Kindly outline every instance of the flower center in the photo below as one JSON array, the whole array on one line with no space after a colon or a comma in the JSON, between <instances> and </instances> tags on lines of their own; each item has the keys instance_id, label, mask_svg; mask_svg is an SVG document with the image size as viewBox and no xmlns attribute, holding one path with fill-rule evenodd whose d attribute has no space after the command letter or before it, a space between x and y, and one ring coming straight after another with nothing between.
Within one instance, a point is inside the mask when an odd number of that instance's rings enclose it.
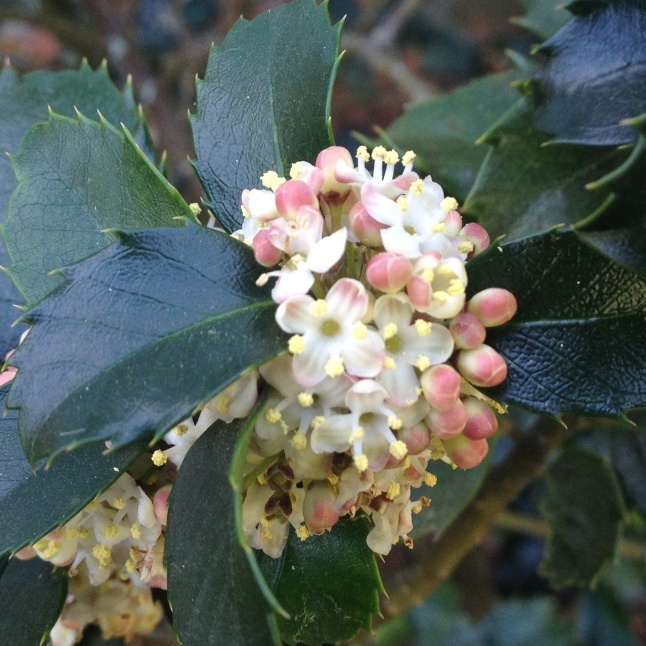
<instances>
[{"instance_id":1,"label":"flower center","mask_svg":"<svg viewBox=\"0 0 646 646\"><path fill-rule=\"evenodd\" d=\"M327 319L321 324L320 328L321 332L324 336L331 337L335 336L339 332L340 328L339 324L336 320L332 319Z\"/></svg>"},{"instance_id":2,"label":"flower center","mask_svg":"<svg viewBox=\"0 0 646 646\"><path fill-rule=\"evenodd\" d=\"M393 353L397 353L401 348L401 342L400 338L396 335L395 335L385 340L385 346L387 351Z\"/></svg>"}]
</instances>

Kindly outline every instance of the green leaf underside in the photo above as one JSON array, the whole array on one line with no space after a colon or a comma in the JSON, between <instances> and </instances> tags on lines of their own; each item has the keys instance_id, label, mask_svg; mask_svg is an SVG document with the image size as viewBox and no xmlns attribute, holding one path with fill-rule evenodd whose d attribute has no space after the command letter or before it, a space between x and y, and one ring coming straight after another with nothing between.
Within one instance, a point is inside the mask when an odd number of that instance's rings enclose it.
<instances>
[{"instance_id":1,"label":"green leaf underside","mask_svg":"<svg viewBox=\"0 0 646 646\"><path fill-rule=\"evenodd\" d=\"M402 153L411 148L417 153L416 167L431 174L434 180L441 184L446 194L455 196L460 202L464 200L487 153L488 147L475 144L476 140L518 99L518 92L509 84L523 75L519 70L512 70L500 74L492 75L473 81L466 86L427 102L416 104L410 108L386 130L382 144L389 146L394 145Z\"/></svg>"},{"instance_id":2,"label":"green leaf underside","mask_svg":"<svg viewBox=\"0 0 646 646\"><path fill-rule=\"evenodd\" d=\"M611 191L604 187L594 190L585 188L586 184L599 179L619 166L628 156L628 152L610 147L596 147L568 145L542 146L549 137L535 129L533 111L527 99L521 99L485 136L484 141L492 146L464 205L464 212L475 219L494 237L505 235L507 239L519 238L561 224L570 225L603 212L612 197Z\"/></svg>"},{"instance_id":3,"label":"green leaf underside","mask_svg":"<svg viewBox=\"0 0 646 646\"><path fill-rule=\"evenodd\" d=\"M228 481L228 472L237 439L244 429L245 420L235 420L229 425L218 421L198 439L185 458L170 496L165 555L168 572L168 594L173 613L173 625L181 643L185 646L240 644L247 646L267 646L273 642L268 618L270 611L252 573L243 549L239 545L234 525L233 492Z\"/></svg>"},{"instance_id":4,"label":"green leaf underside","mask_svg":"<svg viewBox=\"0 0 646 646\"><path fill-rule=\"evenodd\" d=\"M12 646L33 646L40 643L54 625L63 607L67 592L67 573L65 569L55 568L50 564L35 558L27 561L11 559L0 576L0 633L3 643Z\"/></svg>"},{"instance_id":5,"label":"green leaf underside","mask_svg":"<svg viewBox=\"0 0 646 646\"><path fill-rule=\"evenodd\" d=\"M230 31L221 46L212 49L204 80L197 84L197 111L192 121L196 158L195 167L210 200L210 205L223 227L230 232L241 227L240 197L243 190L260 186L259 177L270 169L286 177L292 163L303 160L314 163L317 153L330 144L327 129L329 97L336 67L340 25L330 27L326 4L318 5L312 0L299 0L269 9L250 22L239 20Z\"/></svg>"},{"instance_id":6,"label":"green leaf underside","mask_svg":"<svg viewBox=\"0 0 646 646\"><path fill-rule=\"evenodd\" d=\"M371 522L365 518L342 518L330 532L301 541L291 527L287 543L281 556L275 560L259 552L258 557L261 569L282 605L290 615L292 619L277 618L282 638L291 645L300 643L315 646L323 643L344 641L352 638L360 628L370 629L372 614L379 611L378 594L381 584L374 554L366 544L366 537L371 528Z\"/></svg>"},{"instance_id":7,"label":"green leaf underside","mask_svg":"<svg viewBox=\"0 0 646 646\"><path fill-rule=\"evenodd\" d=\"M567 22L571 18L570 14L563 10L559 10L563 5L562 0L521 0L521 4L525 7L526 12L524 16L513 18L511 21L527 29L541 38L545 39L549 37Z\"/></svg>"},{"instance_id":8,"label":"green leaf underside","mask_svg":"<svg viewBox=\"0 0 646 646\"><path fill-rule=\"evenodd\" d=\"M593 583L603 565L613 557L620 534L623 506L620 490L613 473L601 457L580 449L567 449L546 473L547 496L544 511L553 533L548 541L544 560L539 568L539 572L548 578L551 585L558 588L570 585L588 585Z\"/></svg>"},{"instance_id":9,"label":"green leaf underside","mask_svg":"<svg viewBox=\"0 0 646 646\"><path fill-rule=\"evenodd\" d=\"M431 504L414 517L414 528L410 535L414 538L419 538L431 532L437 539L473 498L490 468L492 463L493 450L490 450L485 460L476 467L469 470L455 469L443 462L437 461L430 463L428 470L437 476L437 484L432 487L424 485L418 489L414 489L413 498L416 499L425 496L431 499Z\"/></svg>"},{"instance_id":10,"label":"green leaf underside","mask_svg":"<svg viewBox=\"0 0 646 646\"><path fill-rule=\"evenodd\" d=\"M547 55L547 61L534 77L537 91L538 109L537 127L556 136L554 141L600 145L629 143L635 141L635 131L619 122L646 112L646 14L642 0L622 0L609 2L573 3L572 8L576 13L572 20L542 46Z\"/></svg>"},{"instance_id":11,"label":"green leaf underside","mask_svg":"<svg viewBox=\"0 0 646 646\"><path fill-rule=\"evenodd\" d=\"M571 230L537 235L488 250L469 263L469 295L490 287L502 287L512 292L518 300L518 313L510 323L488 330L487 341L504 355L510 372L504 383L491 391L492 396L536 411L557 415L564 412L621 416L625 409L646 405L646 336L644 332L644 311L646 300L646 280L589 247Z\"/></svg>"},{"instance_id":12,"label":"green leaf underside","mask_svg":"<svg viewBox=\"0 0 646 646\"><path fill-rule=\"evenodd\" d=\"M12 263L9 273L29 304L37 302L65 280L60 274L50 275L52 271L79 261L110 245L114 239L105 233L106 229L141 229L164 226L181 226L183 221L176 218L194 218L188 206L174 188L169 184L128 135L117 130L105 121L98 123L83 117L74 120L53 114L47 123L36 125L29 130L13 160L19 184L9 204L8 220L1 228Z\"/></svg>"},{"instance_id":13,"label":"green leaf underside","mask_svg":"<svg viewBox=\"0 0 646 646\"><path fill-rule=\"evenodd\" d=\"M220 232L191 224L181 229L156 229L120 235L118 242L94 256L64 271L70 281L26 315L33 324L30 334L11 360L19 369L9 397L9 406L20 408L21 436L30 462L88 442L111 438L113 449L154 433L160 436L248 369L271 359L284 349L286 338L274 322L275 303L271 300L268 287L260 288L254 284L260 272L250 248Z\"/></svg>"},{"instance_id":14,"label":"green leaf underside","mask_svg":"<svg viewBox=\"0 0 646 646\"><path fill-rule=\"evenodd\" d=\"M15 552L28 544L32 544L53 529L65 523L116 480L147 446L140 443L106 455L104 447L98 444L79 448L75 451L61 456L50 469L33 473L24 455L18 432L18 416L16 411L8 411L0 421L0 518L12 521L0 523L0 555ZM5 385L0 391L0 408L4 408L4 401L9 388Z\"/></svg>"}]
</instances>

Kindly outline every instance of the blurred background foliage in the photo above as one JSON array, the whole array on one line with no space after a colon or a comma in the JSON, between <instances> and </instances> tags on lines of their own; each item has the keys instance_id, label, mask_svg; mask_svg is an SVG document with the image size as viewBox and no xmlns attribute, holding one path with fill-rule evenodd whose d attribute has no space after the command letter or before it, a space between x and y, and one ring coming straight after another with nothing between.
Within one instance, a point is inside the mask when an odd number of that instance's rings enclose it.
<instances>
[{"instance_id":1,"label":"blurred background foliage","mask_svg":"<svg viewBox=\"0 0 646 646\"><path fill-rule=\"evenodd\" d=\"M619 474L629 507L627 528L614 566L605 568L592 590L565 588L554 593L537 571L550 530L537 500L544 499L544 480L529 487L498 520L497 526L432 597L407 614L376 629L376 635L361 635L353 643L383 646L570 645L611 646L646 644L646 568L643 545L646 529L642 515L646 512L646 444L643 433L622 426L609 436L606 423L599 432L589 431L571 440L623 467ZM112 79L121 88L130 74L158 151L167 150L168 178L189 201L197 201L203 194L189 161L194 155L186 112L195 110L195 74L203 75L211 43L219 44L240 15L250 18L281 2L265 0L2 0L0 7L0 52L19 71L76 68L85 57L94 68L106 58ZM368 137L387 127L413 105L437 97L478 77L512 69L511 59L522 60L569 17L566 11L555 11L556 0L329 0L329 8L334 22L346 16L341 48L346 50L336 83L332 111L336 142L352 149L357 144L353 131ZM419 537L412 552L398 545L382 568L386 590L399 571L416 566L434 536ZM511 411L517 433L537 422L532 414ZM173 643L164 629L141 644ZM498 460L510 446L505 436L497 445L492 459ZM450 127L450 103L438 128ZM88 644L106 643L92 633L84 641ZM482 133L467 130L464 134L473 141Z\"/></svg>"}]
</instances>

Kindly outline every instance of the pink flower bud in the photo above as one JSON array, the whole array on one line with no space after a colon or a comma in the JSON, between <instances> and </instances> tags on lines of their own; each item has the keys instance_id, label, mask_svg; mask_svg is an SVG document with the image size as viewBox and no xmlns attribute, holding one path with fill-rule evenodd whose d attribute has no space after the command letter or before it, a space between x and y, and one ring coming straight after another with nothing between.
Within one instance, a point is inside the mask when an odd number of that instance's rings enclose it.
<instances>
[{"instance_id":1,"label":"pink flower bud","mask_svg":"<svg viewBox=\"0 0 646 646\"><path fill-rule=\"evenodd\" d=\"M339 518L339 514L335 511L334 507L336 495L331 484L326 481L317 481L306 491L303 503L303 514L305 523L310 533L315 534L321 534L330 529L335 525Z\"/></svg>"},{"instance_id":2,"label":"pink flower bud","mask_svg":"<svg viewBox=\"0 0 646 646\"><path fill-rule=\"evenodd\" d=\"M447 213L444 223L445 227L444 232L446 236L452 237L457 236L462 228L462 218L459 212L455 210L452 210Z\"/></svg>"},{"instance_id":3,"label":"pink flower bud","mask_svg":"<svg viewBox=\"0 0 646 646\"><path fill-rule=\"evenodd\" d=\"M476 386L485 387L491 387L499 384L504 381L507 375L507 365L503 357L491 347L485 344L471 350L462 351L458 354L456 365L459 371L465 378Z\"/></svg>"},{"instance_id":4,"label":"pink flower bud","mask_svg":"<svg viewBox=\"0 0 646 646\"><path fill-rule=\"evenodd\" d=\"M407 446L409 455L416 455L427 449L431 440L431 436L429 428L424 423L419 423L411 427L403 428L398 434L398 439L404 442Z\"/></svg>"},{"instance_id":5,"label":"pink flower bud","mask_svg":"<svg viewBox=\"0 0 646 646\"><path fill-rule=\"evenodd\" d=\"M316 161L316 166L323 172L324 178L323 186L321 192L326 201L330 204L338 204L343 202L351 189L350 185L340 182L336 179L334 170L337 162L341 160L348 166L352 168L354 164L352 154L346 149L339 146L331 146L320 152Z\"/></svg>"},{"instance_id":6,"label":"pink flower bud","mask_svg":"<svg viewBox=\"0 0 646 646\"><path fill-rule=\"evenodd\" d=\"M469 439L463 435L459 435L442 443L449 457L459 468L466 469L474 468L484 460L489 450L489 446L486 439L476 440Z\"/></svg>"},{"instance_id":7,"label":"pink flower bud","mask_svg":"<svg viewBox=\"0 0 646 646\"><path fill-rule=\"evenodd\" d=\"M512 293L505 289L499 288L488 288L474 295L470 300L467 307L468 311L478 317L485 327L491 327L503 324L511 319L515 314L517 310L517 302L515 297Z\"/></svg>"},{"instance_id":8,"label":"pink flower bud","mask_svg":"<svg viewBox=\"0 0 646 646\"><path fill-rule=\"evenodd\" d=\"M153 501L153 507L155 516L161 525L165 527L167 523L168 505L168 500L172 487L171 483L162 487L154 494Z\"/></svg>"},{"instance_id":9,"label":"pink flower bud","mask_svg":"<svg viewBox=\"0 0 646 646\"><path fill-rule=\"evenodd\" d=\"M282 251L272 243L270 228L263 228L258 231L254 237L252 244L255 258L258 263L266 267L272 267L278 263L282 255Z\"/></svg>"},{"instance_id":10,"label":"pink flower bud","mask_svg":"<svg viewBox=\"0 0 646 646\"><path fill-rule=\"evenodd\" d=\"M291 175L292 179L297 179L306 183L307 183L315 194L320 193L324 185L325 177L322 170L306 162L298 162L296 165L298 172L297 176Z\"/></svg>"},{"instance_id":11,"label":"pink flower bud","mask_svg":"<svg viewBox=\"0 0 646 646\"><path fill-rule=\"evenodd\" d=\"M473 440L479 440L488 438L495 434L498 429L498 421L495 415L491 409L485 402L473 397L468 397L463 401L468 415L467 423L463 431L463 435Z\"/></svg>"},{"instance_id":12,"label":"pink flower bud","mask_svg":"<svg viewBox=\"0 0 646 646\"><path fill-rule=\"evenodd\" d=\"M420 379L420 383L425 397L431 406L440 411L448 411L456 405L460 392L461 378L458 372L453 368L447 364L440 364L425 370Z\"/></svg>"},{"instance_id":13,"label":"pink flower bud","mask_svg":"<svg viewBox=\"0 0 646 646\"><path fill-rule=\"evenodd\" d=\"M414 275L409 281L406 287L407 294L412 305L418 310L423 311L431 304L432 290L430 283L420 276Z\"/></svg>"},{"instance_id":14,"label":"pink flower bud","mask_svg":"<svg viewBox=\"0 0 646 646\"><path fill-rule=\"evenodd\" d=\"M15 376L18 369L12 366L8 366L4 371L0 373L0 387L11 381Z\"/></svg>"},{"instance_id":15,"label":"pink flower bud","mask_svg":"<svg viewBox=\"0 0 646 646\"><path fill-rule=\"evenodd\" d=\"M411 277L412 273L412 265L408 259L395 253L383 252L376 255L369 261L366 275L367 279L372 286L381 291L387 293L394 293L400 291L406 284Z\"/></svg>"},{"instance_id":16,"label":"pink flower bud","mask_svg":"<svg viewBox=\"0 0 646 646\"><path fill-rule=\"evenodd\" d=\"M307 206L318 208L318 201L315 194L310 186L305 182L298 180L290 180L277 187L275 195L276 207L280 215L288 219L294 219L296 216L300 207Z\"/></svg>"},{"instance_id":17,"label":"pink flower bud","mask_svg":"<svg viewBox=\"0 0 646 646\"><path fill-rule=\"evenodd\" d=\"M490 237L486 230L480 225L476 223L469 223L460 231L459 235L474 245L474 249L471 255L476 255L488 247L490 243Z\"/></svg>"},{"instance_id":18,"label":"pink flower bud","mask_svg":"<svg viewBox=\"0 0 646 646\"><path fill-rule=\"evenodd\" d=\"M462 312L449 322L449 330L452 335L457 348L466 350L476 348L484 342L486 335L485 327L475 315L468 312Z\"/></svg>"},{"instance_id":19,"label":"pink flower bud","mask_svg":"<svg viewBox=\"0 0 646 646\"><path fill-rule=\"evenodd\" d=\"M379 222L370 216L361 202L357 202L352 208L348 215L348 219L351 230L362 243L367 246L373 248L382 246L381 234L381 230L388 228L388 226Z\"/></svg>"},{"instance_id":20,"label":"pink flower bud","mask_svg":"<svg viewBox=\"0 0 646 646\"><path fill-rule=\"evenodd\" d=\"M443 440L451 438L461 433L465 426L467 421L467 413L466 409L461 401L457 400L453 407L445 411L432 410L426 418L430 429L433 435Z\"/></svg>"}]
</instances>

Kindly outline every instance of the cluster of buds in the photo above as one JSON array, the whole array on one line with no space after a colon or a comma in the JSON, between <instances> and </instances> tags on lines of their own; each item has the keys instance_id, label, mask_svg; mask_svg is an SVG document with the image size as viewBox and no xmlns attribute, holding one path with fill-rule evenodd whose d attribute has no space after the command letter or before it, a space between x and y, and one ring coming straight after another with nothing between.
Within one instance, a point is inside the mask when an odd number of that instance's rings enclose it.
<instances>
[{"instance_id":1,"label":"cluster of buds","mask_svg":"<svg viewBox=\"0 0 646 646\"><path fill-rule=\"evenodd\" d=\"M430 461L440 459L456 467L471 468L479 464L488 452L488 439L499 427L493 409L503 409L477 389L501 384L508 371L503 357L485 343L486 328L507 322L517 310L514 296L504 289L486 289L466 302L466 261L489 245L489 236L478 223L463 224L455 198L445 197L442 188L429 177L422 179L411 169L415 155L410 151L402 157L403 173L395 175L398 153L377 147L370 156L365 146L358 149L356 167L348 150L332 146L320 153L314 166L303 161L292 165L289 181L270 171L260 178L265 189L244 190L242 197L243 229L233 234L252 246L257 263L272 269L258 277L259 286L276 279L272 292L278 325L290 335L287 353L258 369L269 398L256 424L250 451L242 518L244 531L253 546L276 558L282 552L291 524L301 539L330 530L342 515L368 514L375 524L366 541L374 551L385 555L401 537L411 546L412 515L429 502L428 498L411 499L411 490L424 483L432 485L436 477L426 470ZM365 166L372 156L372 173ZM257 373L244 378L256 382Z\"/></svg>"}]
</instances>

